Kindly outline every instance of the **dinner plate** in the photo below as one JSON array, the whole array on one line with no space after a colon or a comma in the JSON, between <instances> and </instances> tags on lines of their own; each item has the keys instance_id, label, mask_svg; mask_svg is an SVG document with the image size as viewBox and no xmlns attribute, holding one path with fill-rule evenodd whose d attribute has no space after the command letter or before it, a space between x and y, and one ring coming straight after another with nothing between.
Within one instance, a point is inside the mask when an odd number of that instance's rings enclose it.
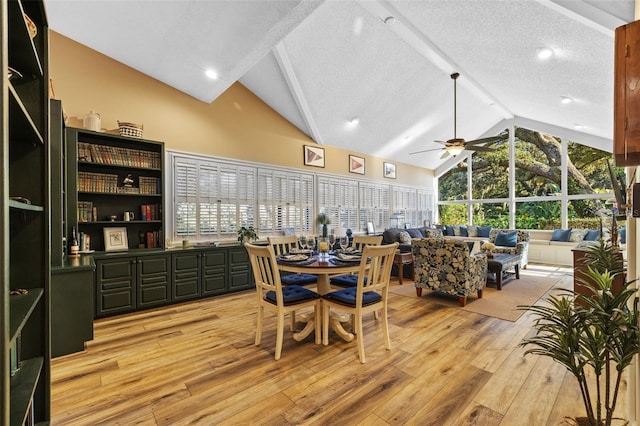
<instances>
[{"instance_id":1,"label":"dinner plate","mask_svg":"<svg viewBox=\"0 0 640 426\"><path fill-rule=\"evenodd\" d=\"M360 262L362 257L360 254L355 255L351 254L339 253L336 256L337 259L343 262Z\"/></svg>"},{"instance_id":2,"label":"dinner plate","mask_svg":"<svg viewBox=\"0 0 640 426\"><path fill-rule=\"evenodd\" d=\"M288 262L298 262L305 261L309 259L309 256L306 254L284 254L280 256L279 255L279 260L285 261Z\"/></svg>"}]
</instances>

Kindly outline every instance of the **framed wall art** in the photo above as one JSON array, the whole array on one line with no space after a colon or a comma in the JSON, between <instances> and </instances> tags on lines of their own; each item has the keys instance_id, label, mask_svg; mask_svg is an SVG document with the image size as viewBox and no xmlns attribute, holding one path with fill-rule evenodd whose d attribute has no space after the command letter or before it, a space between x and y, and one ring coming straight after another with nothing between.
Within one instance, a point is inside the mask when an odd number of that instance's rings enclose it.
<instances>
[{"instance_id":1,"label":"framed wall art","mask_svg":"<svg viewBox=\"0 0 640 426\"><path fill-rule=\"evenodd\" d=\"M104 235L105 251L124 251L128 250L128 244L127 227L104 227Z\"/></svg>"},{"instance_id":2,"label":"framed wall art","mask_svg":"<svg viewBox=\"0 0 640 426\"><path fill-rule=\"evenodd\" d=\"M349 155L349 172L364 175L365 173L365 160L364 158L353 155Z\"/></svg>"},{"instance_id":3,"label":"framed wall art","mask_svg":"<svg viewBox=\"0 0 640 426\"><path fill-rule=\"evenodd\" d=\"M304 165L325 168L325 157L324 148L315 147L311 146L304 145L303 148L304 161Z\"/></svg>"},{"instance_id":4,"label":"framed wall art","mask_svg":"<svg viewBox=\"0 0 640 426\"><path fill-rule=\"evenodd\" d=\"M396 165L392 163L384 162L383 165L383 174L385 178L396 179Z\"/></svg>"}]
</instances>

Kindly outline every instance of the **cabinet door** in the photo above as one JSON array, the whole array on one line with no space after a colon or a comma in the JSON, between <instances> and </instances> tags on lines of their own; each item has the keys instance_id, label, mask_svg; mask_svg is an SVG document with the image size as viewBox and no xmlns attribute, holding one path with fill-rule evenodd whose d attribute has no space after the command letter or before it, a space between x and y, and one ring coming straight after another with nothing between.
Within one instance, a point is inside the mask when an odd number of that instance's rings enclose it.
<instances>
[{"instance_id":1,"label":"cabinet door","mask_svg":"<svg viewBox=\"0 0 640 426\"><path fill-rule=\"evenodd\" d=\"M137 257L137 307L147 307L169 303L170 285L170 255L157 255L159 256Z\"/></svg>"},{"instance_id":2,"label":"cabinet door","mask_svg":"<svg viewBox=\"0 0 640 426\"><path fill-rule=\"evenodd\" d=\"M220 249L213 251L204 251L202 257L202 272L203 288L202 293L204 296L208 296L222 294L226 292L227 271L227 249Z\"/></svg>"},{"instance_id":3,"label":"cabinet door","mask_svg":"<svg viewBox=\"0 0 640 426\"><path fill-rule=\"evenodd\" d=\"M102 316L131 311L136 307L136 293L135 289L136 271L136 264L134 258L118 258L120 259L96 260L97 273L96 282L96 316Z\"/></svg>"},{"instance_id":4,"label":"cabinet door","mask_svg":"<svg viewBox=\"0 0 640 426\"><path fill-rule=\"evenodd\" d=\"M179 301L191 299L199 297L201 293L201 279L200 268L201 252L186 252L184 253L176 253L172 254L172 301Z\"/></svg>"},{"instance_id":5,"label":"cabinet door","mask_svg":"<svg viewBox=\"0 0 640 426\"><path fill-rule=\"evenodd\" d=\"M614 86L614 152L617 167L640 165L640 88L637 83L640 76L640 21L635 21L616 29L615 35Z\"/></svg>"},{"instance_id":6,"label":"cabinet door","mask_svg":"<svg viewBox=\"0 0 640 426\"><path fill-rule=\"evenodd\" d=\"M244 247L229 248L229 291L234 291L248 289L253 286L253 278L248 253Z\"/></svg>"}]
</instances>

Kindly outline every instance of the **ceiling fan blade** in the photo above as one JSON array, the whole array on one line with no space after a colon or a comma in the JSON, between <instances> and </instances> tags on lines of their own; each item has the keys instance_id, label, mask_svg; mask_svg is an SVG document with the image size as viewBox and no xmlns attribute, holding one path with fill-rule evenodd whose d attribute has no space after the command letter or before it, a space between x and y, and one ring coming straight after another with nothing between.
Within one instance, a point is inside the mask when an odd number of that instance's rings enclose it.
<instances>
[{"instance_id":1,"label":"ceiling fan blade","mask_svg":"<svg viewBox=\"0 0 640 426\"><path fill-rule=\"evenodd\" d=\"M446 141L434 140L434 142L439 143L445 145L448 143Z\"/></svg>"},{"instance_id":2,"label":"ceiling fan blade","mask_svg":"<svg viewBox=\"0 0 640 426\"><path fill-rule=\"evenodd\" d=\"M429 152L435 151L439 151L443 149L444 148L434 148L436 149L423 150L409 153L409 155L419 154Z\"/></svg>"},{"instance_id":3,"label":"ceiling fan blade","mask_svg":"<svg viewBox=\"0 0 640 426\"><path fill-rule=\"evenodd\" d=\"M464 148L467 150L474 151L492 152L494 152L497 151L493 148L484 146L468 146Z\"/></svg>"},{"instance_id":4,"label":"ceiling fan blade","mask_svg":"<svg viewBox=\"0 0 640 426\"><path fill-rule=\"evenodd\" d=\"M440 159L444 159L448 157L450 155L449 151L445 150L441 157L440 158Z\"/></svg>"},{"instance_id":5,"label":"ceiling fan blade","mask_svg":"<svg viewBox=\"0 0 640 426\"><path fill-rule=\"evenodd\" d=\"M466 142L466 144L470 145L471 144L476 144L489 143L499 141L504 139L504 137L500 136L493 136L495 137L490 137L479 139L474 140Z\"/></svg>"}]
</instances>

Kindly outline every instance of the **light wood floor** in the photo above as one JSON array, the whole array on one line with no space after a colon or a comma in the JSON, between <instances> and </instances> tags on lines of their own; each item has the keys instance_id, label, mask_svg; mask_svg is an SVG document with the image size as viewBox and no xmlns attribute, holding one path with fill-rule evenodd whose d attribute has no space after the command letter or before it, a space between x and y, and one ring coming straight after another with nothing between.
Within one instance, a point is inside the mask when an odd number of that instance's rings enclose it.
<instances>
[{"instance_id":1,"label":"light wood floor","mask_svg":"<svg viewBox=\"0 0 640 426\"><path fill-rule=\"evenodd\" d=\"M531 319L526 313L515 323L442 306L421 298L390 294L390 316L391 352L384 349L380 324L371 315L364 324L367 363L363 366L358 359L356 342L347 343L332 335L329 346L314 345L312 335L303 342L294 342L287 330L281 361L274 361L275 318L267 315L261 346L253 346L255 327L254 291L236 294L95 321L95 339L87 344L87 351L52 360L52 425L250 425L405 425L560 425L569 417L585 415L578 388L573 377L563 367L547 358L523 355L524 350L516 346L530 330ZM572 277L567 272L562 284L572 286ZM620 407L624 406L625 395L621 395ZM404 285L413 287L413 282L405 280Z\"/></svg>"}]
</instances>

